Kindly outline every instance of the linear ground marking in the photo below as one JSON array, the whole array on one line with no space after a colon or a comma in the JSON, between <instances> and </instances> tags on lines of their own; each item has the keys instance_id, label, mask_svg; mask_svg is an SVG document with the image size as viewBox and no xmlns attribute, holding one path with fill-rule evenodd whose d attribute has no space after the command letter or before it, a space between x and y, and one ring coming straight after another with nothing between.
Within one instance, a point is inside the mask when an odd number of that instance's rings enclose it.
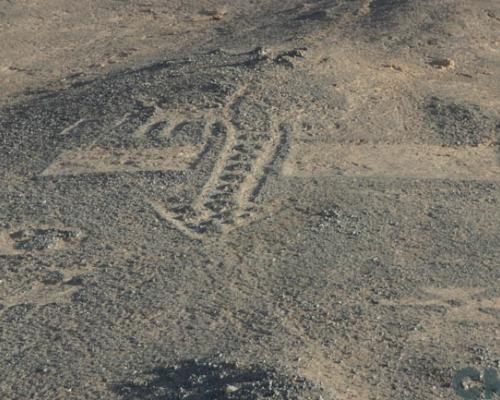
<instances>
[{"instance_id":1,"label":"linear ground marking","mask_svg":"<svg viewBox=\"0 0 500 400\"><path fill-rule=\"evenodd\" d=\"M500 150L499 146L481 145L477 146L447 147L423 144L370 144L308 143L293 145L290 157L284 162L283 174L287 176L308 177L341 174L348 176L426 179L483 180L500 181Z\"/></svg>"},{"instance_id":2,"label":"linear ground marking","mask_svg":"<svg viewBox=\"0 0 500 400\"><path fill-rule=\"evenodd\" d=\"M97 173L132 172L147 171L169 171L167 170L179 171L186 170L194 159L199 153L202 145L187 145L182 146L163 148L127 149L111 149L96 147L81 149L68 150L61 153L40 175L45 176L78 175Z\"/></svg>"},{"instance_id":3,"label":"linear ground marking","mask_svg":"<svg viewBox=\"0 0 500 400\"><path fill-rule=\"evenodd\" d=\"M189 238L189 239L201 241L203 238L203 236L198 234L181 221L175 218L177 216L169 211L164 205L157 201L150 200L146 200L151 206L156 213L158 217L163 220L170 224L179 231Z\"/></svg>"},{"instance_id":4,"label":"linear ground marking","mask_svg":"<svg viewBox=\"0 0 500 400\"><path fill-rule=\"evenodd\" d=\"M70 125L64 129L58 134L62 135L66 135L69 134L72 130L76 128L82 123L87 120L83 118L82 118Z\"/></svg>"}]
</instances>

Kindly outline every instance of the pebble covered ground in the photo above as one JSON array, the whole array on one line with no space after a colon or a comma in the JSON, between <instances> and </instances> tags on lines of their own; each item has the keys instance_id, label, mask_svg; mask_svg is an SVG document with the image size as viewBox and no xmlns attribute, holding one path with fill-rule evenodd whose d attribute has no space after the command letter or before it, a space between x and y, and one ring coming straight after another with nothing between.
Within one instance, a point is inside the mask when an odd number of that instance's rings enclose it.
<instances>
[{"instance_id":1,"label":"pebble covered ground","mask_svg":"<svg viewBox=\"0 0 500 400\"><path fill-rule=\"evenodd\" d=\"M45 399L175 400L244 399L344 400L357 399L460 399L464 391L472 396L498 395L493 371L500 371L500 150L500 55L500 8L497 0L420 0L219 1L77 2L58 3L10 1L0 11L0 35L7 37L0 50L0 174L0 398L12 400ZM459 371L478 371L479 381L462 379Z\"/></svg>"}]
</instances>

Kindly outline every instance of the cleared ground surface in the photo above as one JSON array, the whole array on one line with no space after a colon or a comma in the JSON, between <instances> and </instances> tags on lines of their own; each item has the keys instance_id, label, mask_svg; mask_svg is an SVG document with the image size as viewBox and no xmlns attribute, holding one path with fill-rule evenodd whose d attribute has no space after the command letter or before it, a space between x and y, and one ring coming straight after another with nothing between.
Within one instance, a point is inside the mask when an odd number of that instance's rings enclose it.
<instances>
[{"instance_id":1,"label":"cleared ground surface","mask_svg":"<svg viewBox=\"0 0 500 400\"><path fill-rule=\"evenodd\" d=\"M99 1L11 1L0 7L0 182L0 398L5 399L440 399L458 399L451 384L456 372L466 367L500 369L500 6L496 0L248 1Z\"/></svg>"}]
</instances>

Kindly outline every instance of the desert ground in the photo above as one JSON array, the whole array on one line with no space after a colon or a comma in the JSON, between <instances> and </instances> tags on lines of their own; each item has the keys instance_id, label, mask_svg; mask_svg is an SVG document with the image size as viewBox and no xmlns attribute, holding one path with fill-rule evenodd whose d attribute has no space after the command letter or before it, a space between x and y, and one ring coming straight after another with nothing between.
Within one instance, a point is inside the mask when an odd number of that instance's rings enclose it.
<instances>
[{"instance_id":1,"label":"desert ground","mask_svg":"<svg viewBox=\"0 0 500 400\"><path fill-rule=\"evenodd\" d=\"M225 400L256 400L493 399L500 394L500 306L500 2L496 0L100 0L2 0L0 6L0 398L7 400ZM477 378L456 378L466 367L480 373Z\"/></svg>"}]
</instances>

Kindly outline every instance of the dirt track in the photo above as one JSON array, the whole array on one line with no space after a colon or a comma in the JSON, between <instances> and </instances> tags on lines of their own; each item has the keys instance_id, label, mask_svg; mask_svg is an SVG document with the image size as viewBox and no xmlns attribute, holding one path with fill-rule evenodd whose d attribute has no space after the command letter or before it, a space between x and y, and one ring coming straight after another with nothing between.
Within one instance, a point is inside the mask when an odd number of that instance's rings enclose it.
<instances>
[{"instance_id":1,"label":"dirt track","mask_svg":"<svg viewBox=\"0 0 500 400\"><path fill-rule=\"evenodd\" d=\"M500 6L496 0L454 0L192 1L57 1L5 1L0 8L0 244L0 399L340 399L459 399L451 379L464 367L500 369Z\"/></svg>"}]
</instances>

